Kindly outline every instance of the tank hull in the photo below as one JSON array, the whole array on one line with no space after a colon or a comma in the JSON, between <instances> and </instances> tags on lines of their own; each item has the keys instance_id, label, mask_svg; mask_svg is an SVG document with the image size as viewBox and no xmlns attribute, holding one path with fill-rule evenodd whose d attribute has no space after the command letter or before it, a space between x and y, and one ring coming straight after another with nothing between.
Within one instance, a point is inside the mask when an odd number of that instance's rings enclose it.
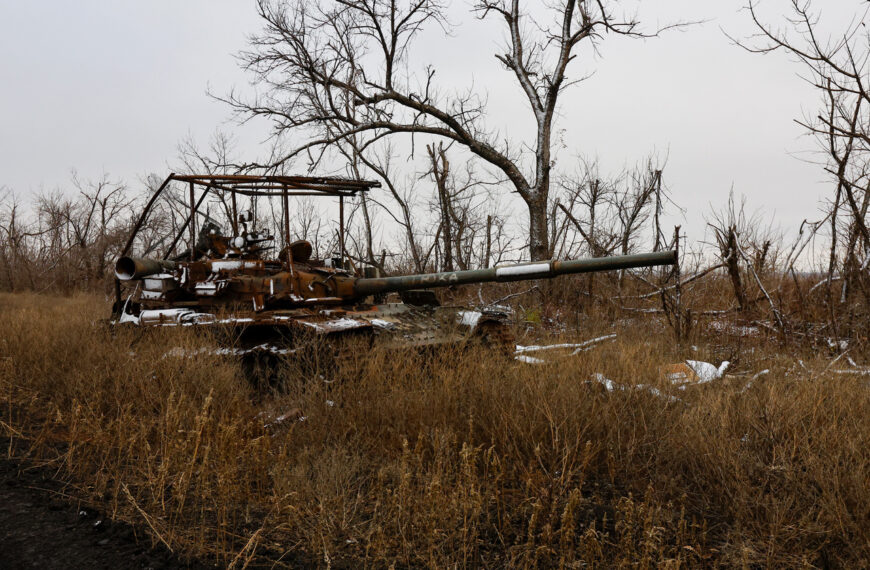
<instances>
[{"instance_id":1,"label":"tank hull","mask_svg":"<svg viewBox=\"0 0 870 570\"><path fill-rule=\"evenodd\" d=\"M230 339L242 352L261 347L265 350L285 352L306 345L315 339L322 339L330 342L352 337L370 339L369 345L387 348L430 347L454 345L484 340L512 349L513 341L505 313L497 311L478 311L462 307L442 306L416 306L403 303L384 303L332 307L320 310L307 308L253 312L246 310L235 312L229 310L216 313L199 311L195 308L142 309L137 316L124 311L117 323L145 328L180 327L207 330Z\"/></svg>"}]
</instances>

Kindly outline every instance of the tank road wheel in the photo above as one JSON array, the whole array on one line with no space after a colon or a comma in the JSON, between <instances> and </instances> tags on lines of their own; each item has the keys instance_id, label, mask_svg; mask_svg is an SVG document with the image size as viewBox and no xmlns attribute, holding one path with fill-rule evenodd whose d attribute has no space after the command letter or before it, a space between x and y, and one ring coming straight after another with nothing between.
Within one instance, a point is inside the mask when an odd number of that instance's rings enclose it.
<instances>
[{"instance_id":1,"label":"tank road wheel","mask_svg":"<svg viewBox=\"0 0 870 570\"><path fill-rule=\"evenodd\" d=\"M280 380L279 372L281 367L281 360L279 356L268 352L258 351L252 351L242 354L241 359L241 368L245 377L250 384L259 390L271 388L279 384Z\"/></svg>"},{"instance_id":2,"label":"tank road wheel","mask_svg":"<svg viewBox=\"0 0 870 570\"><path fill-rule=\"evenodd\" d=\"M313 380L331 383L339 379L344 371L352 367L356 359L370 351L373 343L373 337L369 331L350 332L328 334L304 334L293 343L293 352L285 357L283 362L285 370L283 375L286 379Z\"/></svg>"},{"instance_id":3,"label":"tank road wheel","mask_svg":"<svg viewBox=\"0 0 870 570\"><path fill-rule=\"evenodd\" d=\"M359 360L369 354L373 350L374 338L370 331L351 331L338 334L334 338L326 337L331 346L332 362L331 360L333 379L337 379L348 371L354 374L359 365Z\"/></svg>"},{"instance_id":4,"label":"tank road wheel","mask_svg":"<svg viewBox=\"0 0 870 570\"><path fill-rule=\"evenodd\" d=\"M497 321L484 321L478 325L475 335L481 345L488 349L509 359L513 357L515 350L515 338L513 334L505 324Z\"/></svg>"},{"instance_id":5,"label":"tank road wheel","mask_svg":"<svg viewBox=\"0 0 870 570\"><path fill-rule=\"evenodd\" d=\"M241 352L241 365L243 373L251 385L259 389L270 389L279 386L283 379L283 371L286 366L288 355L292 355L292 347L295 339L281 331L273 329L264 329L237 337L228 344Z\"/></svg>"}]
</instances>

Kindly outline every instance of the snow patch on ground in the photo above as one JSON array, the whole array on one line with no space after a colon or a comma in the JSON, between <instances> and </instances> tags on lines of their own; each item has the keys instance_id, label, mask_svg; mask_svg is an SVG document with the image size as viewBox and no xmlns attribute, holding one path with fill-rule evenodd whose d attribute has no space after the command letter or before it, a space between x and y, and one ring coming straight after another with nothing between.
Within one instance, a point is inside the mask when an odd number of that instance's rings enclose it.
<instances>
[{"instance_id":1,"label":"snow patch on ground","mask_svg":"<svg viewBox=\"0 0 870 570\"><path fill-rule=\"evenodd\" d=\"M731 335L744 337L747 336L756 336L760 334L760 330L758 327L750 326L742 326L717 320L709 322L708 328L717 332Z\"/></svg>"}]
</instances>

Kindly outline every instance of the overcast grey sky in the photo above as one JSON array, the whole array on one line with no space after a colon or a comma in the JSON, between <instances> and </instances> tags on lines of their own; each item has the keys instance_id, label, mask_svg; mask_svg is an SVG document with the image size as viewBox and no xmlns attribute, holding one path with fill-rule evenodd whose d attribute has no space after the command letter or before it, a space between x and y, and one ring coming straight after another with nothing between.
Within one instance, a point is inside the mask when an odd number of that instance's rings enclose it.
<instances>
[{"instance_id":1,"label":"overcast grey sky","mask_svg":"<svg viewBox=\"0 0 870 570\"><path fill-rule=\"evenodd\" d=\"M259 27L253 2L239 0L127 1L90 0L42 2L0 1L0 182L24 198L41 189L67 188L73 168L84 178L99 178L104 172L135 186L148 173L166 174L168 165L177 163L177 144L189 134L204 145L217 127L235 133L241 158L254 158L267 127L262 124L239 129L229 121L228 108L206 96L207 86L220 93L248 82L232 57ZM562 169L569 170L573 155L598 156L606 172L643 159L652 149L669 156L665 177L676 202L687 210L684 222L693 240L701 239L704 215L712 204L723 204L731 187L749 197L750 206L774 212L785 230L817 215L819 201L828 190L822 170L798 160L815 147L793 120L816 107L818 96L796 75L802 70L783 55L756 56L734 47L720 29L742 38L753 32L747 13L739 11L745 0L661 0L644 2L641 14L654 24L682 20L707 20L701 25L645 41L604 41L599 58L580 62L571 75L595 69L594 77L565 93L559 126L565 146L559 157ZM516 111L521 100L510 75L493 62L503 38L484 24L460 19L468 3L454 0L452 13L459 26L451 38L434 32L420 38L414 61L435 63L440 84L459 88L471 82L488 90L492 124L508 134L521 133L529 115ZM833 30L862 8L858 0L824 0L824 17ZM783 0L766 0L763 7L772 17L786 5Z\"/></svg>"}]
</instances>

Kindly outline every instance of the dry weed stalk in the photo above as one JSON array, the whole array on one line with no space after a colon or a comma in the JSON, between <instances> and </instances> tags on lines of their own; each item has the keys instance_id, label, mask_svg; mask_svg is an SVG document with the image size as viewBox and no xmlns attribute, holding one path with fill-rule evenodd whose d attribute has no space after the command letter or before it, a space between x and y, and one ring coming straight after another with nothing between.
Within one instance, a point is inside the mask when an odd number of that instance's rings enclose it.
<instances>
[{"instance_id":1,"label":"dry weed stalk","mask_svg":"<svg viewBox=\"0 0 870 570\"><path fill-rule=\"evenodd\" d=\"M645 319L619 326L616 340L542 367L515 364L475 350L436 354L372 352L346 362L329 384L303 377L291 361L283 370L284 390L264 394L246 383L236 362L217 360L195 349L213 341L161 330L143 336L105 329L92 318L106 307L86 295L46 304L44 296L0 296L3 357L11 358L11 373L2 375L2 429L20 460L49 465L72 484L76 495L124 520L147 525L152 536L183 555L214 557L224 565L282 565L446 567L711 566L855 566L870 557L870 498L865 491L870 469L870 429L862 420L870 410L865 376L834 374L827 357L798 347L793 355L759 335L731 347L721 346L721 333L705 339L698 357L734 359L736 374L714 383L679 390L658 376L659 366L685 358L657 321ZM618 387L609 392L592 378L601 372ZM306 418L274 419L294 407ZM751 374L763 366L772 372L750 381ZM179 345L189 356L165 356Z\"/></svg>"}]
</instances>

